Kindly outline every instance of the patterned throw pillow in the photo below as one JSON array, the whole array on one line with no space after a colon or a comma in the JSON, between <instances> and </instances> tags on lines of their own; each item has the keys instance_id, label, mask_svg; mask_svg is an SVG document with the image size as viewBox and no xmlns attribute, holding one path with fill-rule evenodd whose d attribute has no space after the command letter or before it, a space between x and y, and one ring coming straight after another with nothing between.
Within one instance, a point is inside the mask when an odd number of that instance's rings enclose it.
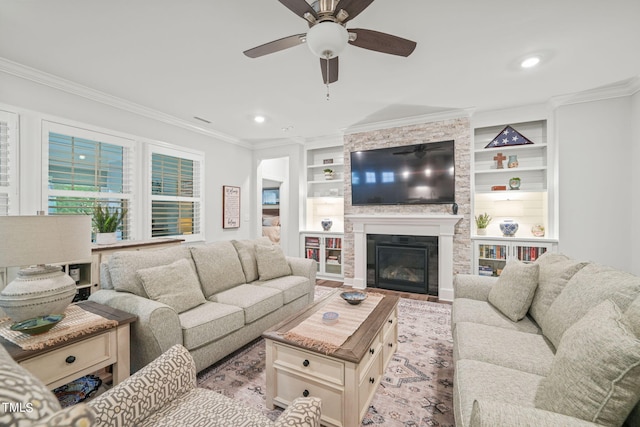
<instances>
[{"instance_id":1,"label":"patterned throw pillow","mask_svg":"<svg viewBox=\"0 0 640 427\"><path fill-rule=\"evenodd\" d=\"M567 329L562 338L553 362L550 374L540 382L535 398L535 406L541 409L564 414L606 426L621 426L640 397L640 340L631 331L620 309L610 300L606 300L586 313L584 317Z\"/></svg>"},{"instance_id":2,"label":"patterned throw pillow","mask_svg":"<svg viewBox=\"0 0 640 427\"><path fill-rule=\"evenodd\" d=\"M143 269L137 272L138 277L150 299L163 303L172 307L179 313L181 313L206 302L205 298L200 287L200 283L192 265L192 262L186 259L181 259L168 265Z\"/></svg>"},{"instance_id":3,"label":"patterned throw pillow","mask_svg":"<svg viewBox=\"0 0 640 427\"><path fill-rule=\"evenodd\" d=\"M516 260L512 260L507 263L498 279L491 289L488 296L488 302L511 320L515 322L524 318L532 302L538 283L539 265L535 264L527 264Z\"/></svg>"},{"instance_id":4,"label":"patterned throw pillow","mask_svg":"<svg viewBox=\"0 0 640 427\"><path fill-rule=\"evenodd\" d=\"M279 246L275 245L268 246L256 245L256 255L259 278L262 281L268 280L280 277L287 276L292 274L291 269L282 250Z\"/></svg>"}]
</instances>

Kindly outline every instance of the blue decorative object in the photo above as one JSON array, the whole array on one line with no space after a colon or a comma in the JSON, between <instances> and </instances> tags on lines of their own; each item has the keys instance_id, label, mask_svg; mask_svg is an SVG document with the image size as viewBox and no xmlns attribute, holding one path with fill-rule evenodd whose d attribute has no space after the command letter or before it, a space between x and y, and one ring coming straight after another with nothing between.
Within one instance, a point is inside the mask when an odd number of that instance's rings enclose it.
<instances>
[{"instance_id":1,"label":"blue decorative object","mask_svg":"<svg viewBox=\"0 0 640 427\"><path fill-rule=\"evenodd\" d=\"M503 233L504 238L505 237L513 237L517 231L519 226L518 223L513 220L507 219L500 223L499 225L500 229Z\"/></svg>"},{"instance_id":2,"label":"blue decorative object","mask_svg":"<svg viewBox=\"0 0 640 427\"><path fill-rule=\"evenodd\" d=\"M332 220L327 218L328 219L324 219L321 221L321 225L324 231L328 231L331 229L333 222Z\"/></svg>"},{"instance_id":3,"label":"blue decorative object","mask_svg":"<svg viewBox=\"0 0 640 427\"><path fill-rule=\"evenodd\" d=\"M367 298L367 294L363 292L355 291L346 291L348 292L343 292L339 295L350 304L355 305L359 304Z\"/></svg>"},{"instance_id":4,"label":"blue decorative object","mask_svg":"<svg viewBox=\"0 0 640 427\"><path fill-rule=\"evenodd\" d=\"M322 319L325 324L330 325L337 323L339 318L339 314L336 312L325 312L323 315Z\"/></svg>"}]
</instances>

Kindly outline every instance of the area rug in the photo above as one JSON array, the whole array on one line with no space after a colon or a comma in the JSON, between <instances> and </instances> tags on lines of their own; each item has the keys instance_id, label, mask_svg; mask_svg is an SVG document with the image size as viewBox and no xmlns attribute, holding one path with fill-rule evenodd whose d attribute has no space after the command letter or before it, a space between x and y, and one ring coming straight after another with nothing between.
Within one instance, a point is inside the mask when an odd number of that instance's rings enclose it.
<instances>
[{"instance_id":1,"label":"area rug","mask_svg":"<svg viewBox=\"0 0 640 427\"><path fill-rule=\"evenodd\" d=\"M406 427L433 426L454 427L454 420L452 406L453 365L452 360L452 342L450 324L451 305L412 300L401 298L399 305L399 339L397 351L386 370L380 385L362 422L362 426ZM220 362L198 374L198 386L216 391L258 409L271 419L275 419L283 411L279 409L267 410L265 403L265 340L259 339ZM316 297L333 289L317 287Z\"/></svg>"}]
</instances>

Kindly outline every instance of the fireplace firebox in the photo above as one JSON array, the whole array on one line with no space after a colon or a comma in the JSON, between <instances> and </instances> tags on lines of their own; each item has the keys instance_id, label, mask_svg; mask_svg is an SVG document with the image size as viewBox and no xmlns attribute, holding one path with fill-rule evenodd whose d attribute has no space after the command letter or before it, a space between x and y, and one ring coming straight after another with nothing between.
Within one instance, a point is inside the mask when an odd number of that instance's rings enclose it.
<instances>
[{"instance_id":1,"label":"fireplace firebox","mask_svg":"<svg viewBox=\"0 0 640 427\"><path fill-rule=\"evenodd\" d=\"M372 235L368 235L368 277L367 286L400 291L424 294L437 295L438 283L438 258L437 254L438 238L429 236Z\"/></svg>"}]
</instances>

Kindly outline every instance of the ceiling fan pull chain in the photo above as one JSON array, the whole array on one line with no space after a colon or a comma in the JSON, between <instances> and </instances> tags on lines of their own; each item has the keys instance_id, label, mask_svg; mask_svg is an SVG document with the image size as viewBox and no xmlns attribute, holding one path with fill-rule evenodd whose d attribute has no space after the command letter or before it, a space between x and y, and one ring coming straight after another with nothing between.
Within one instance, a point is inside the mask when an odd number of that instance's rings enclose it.
<instances>
[{"instance_id":1,"label":"ceiling fan pull chain","mask_svg":"<svg viewBox=\"0 0 640 427\"><path fill-rule=\"evenodd\" d=\"M330 101L329 84L329 78L330 80L329 73L329 55L330 57L329 53L324 54L326 55L326 87L327 91L326 98L327 101Z\"/></svg>"}]
</instances>

